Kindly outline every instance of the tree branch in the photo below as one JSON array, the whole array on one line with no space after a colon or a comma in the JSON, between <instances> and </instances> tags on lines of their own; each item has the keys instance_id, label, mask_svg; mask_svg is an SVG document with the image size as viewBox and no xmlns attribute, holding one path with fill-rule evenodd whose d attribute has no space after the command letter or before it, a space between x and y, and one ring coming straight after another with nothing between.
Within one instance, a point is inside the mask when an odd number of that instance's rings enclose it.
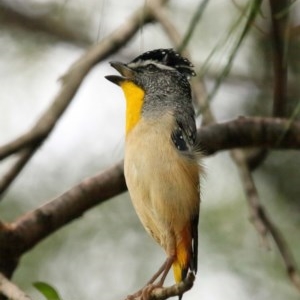
<instances>
[{"instance_id":1,"label":"tree branch","mask_svg":"<svg viewBox=\"0 0 300 300\"><path fill-rule=\"evenodd\" d=\"M8 277L10 277L18 262L18 258L24 253L32 248L40 241L52 233L80 216L86 211L92 207L105 201L125 191L126 186L123 174L123 164L122 162L95 176L86 179L63 194L55 199L36 209L22 216L11 224L3 224L0 230L0 244L3 245L0 249L0 263L1 271Z\"/></svg>"},{"instance_id":2,"label":"tree branch","mask_svg":"<svg viewBox=\"0 0 300 300\"><path fill-rule=\"evenodd\" d=\"M181 296L186 292L192 288L195 279L195 275L191 272L189 272L187 276L183 281L168 287L156 287L152 285L147 286L144 288L142 293L137 296L131 295L126 298L126 299L137 300L163 300L176 296Z\"/></svg>"},{"instance_id":3,"label":"tree branch","mask_svg":"<svg viewBox=\"0 0 300 300\"><path fill-rule=\"evenodd\" d=\"M266 226L268 229L279 250L281 256L285 265L287 274L294 285L298 290L300 293L300 276L296 266L296 263L292 254L283 236L279 230L269 217L263 207L261 207L260 212L260 218Z\"/></svg>"},{"instance_id":4,"label":"tree branch","mask_svg":"<svg viewBox=\"0 0 300 300\"><path fill-rule=\"evenodd\" d=\"M0 272L0 295L2 295L6 297L7 299L12 300L31 300L31 298L27 295L14 284L10 281L2 274Z\"/></svg>"},{"instance_id":5,"label":"tree branch","mask_svg":"<svg viewBox=\"0 0 300 300\"><path fill-rule=\"evenodd\" d=\"M191 271L186 278L186 279L179 283L171 286L169 287L161 288L157 288L153 290L150 296L149 300L164 300L171 297L178 296L182 295L193 287L193 285L195 278L194 274Z\"/></svg>"},{"instance_id":6,"label":"tree branch","mask_svg":"<svg viewBox=\"0 0 300 300\"><path fill-rule=\"evenodd\" d=\"M288 119L275 118L247 117L240 117L240 118L224 123L215 124L204 127L198 130L198 138L200 146L206 154L212 154L221 150L227 150L237 148L245 148L260 147L272 149L299 149L300 143L300 121L291 123Z\"/></svg>"},{"instance_id":7,"label":"tree branch","mask_svg":"<svg viewBox=\"0 0 300 300\"><path fill-rule=\"evenodd\" d=\"M240 150L231 150L231 155L238 167L238 169L244 189L250 212L250 220L261 238L261 242L266 249L270 249L270 245L268 239L267 240L268 229L265 223L261 218L261 210L265 211L260 202L259 196L254 182L253 177L248 167L247 162L244 151Z\"/></svg>"},{"instance_id":8,"label":"tree branch","mask_svg":"<svg viewBox=\"0 0 300 300\"><path fill-rule=\"evenodd\" d=\"M23 252L28 250L31 248L43 238L69 222L81 216L86 211L92 207L101 203L127 190L123 174L123 162L121 162L105 171L95 176L86 179L63 194L55 199L38 208L33 211L26 214L17 220L12 225L12 229L16 231L21 240L22 247L19 247L19 251Z\"/></svg>"},{"instance_id":9,"label":"tree branch","mask_svg":"<svg viewBox=\"0 0 300 300\"><path fill-rule=\"evenodd\" d=\"M37 149L36 147L34 151L32 148L28 148L21 151L17 154L17 158L13 165L7 172L7 173L0 178L0 200L1 202L1 197L3 197L4 193L22 169L24 166L32 156Z\"/></svg>"}]
</instances>

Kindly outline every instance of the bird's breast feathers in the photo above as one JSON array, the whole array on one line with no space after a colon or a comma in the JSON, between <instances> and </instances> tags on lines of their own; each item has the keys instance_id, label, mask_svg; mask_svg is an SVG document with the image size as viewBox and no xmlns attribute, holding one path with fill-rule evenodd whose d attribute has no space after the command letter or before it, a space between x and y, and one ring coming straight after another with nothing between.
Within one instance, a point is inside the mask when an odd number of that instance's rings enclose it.
<instances>
[{"instance_id":1,"label":"bird's breast feathers","mask_svg":"<svg viewBox=\"0 0 300 300\"><path fill-rule=\"evenodd\" d=\"M145 227L149 227L147 223L159 221L157 227L161 221L172 224L176 223L179 227L184 225L189 222L192 215L198 213L199 207L199 166L196 160L180 153L173 142L172 133L176 125L174 115L167 113L158 119L141 119L139 122L126 137L125 162L124 168L126 181L132 200L134 206L141 220Z\"/></svg>"}]
</instances>

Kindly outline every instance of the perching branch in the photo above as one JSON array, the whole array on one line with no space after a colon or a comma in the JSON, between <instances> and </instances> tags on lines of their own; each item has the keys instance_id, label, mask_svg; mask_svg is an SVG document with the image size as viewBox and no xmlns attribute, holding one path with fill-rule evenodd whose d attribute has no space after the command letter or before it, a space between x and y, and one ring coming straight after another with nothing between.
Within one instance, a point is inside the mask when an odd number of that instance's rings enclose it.
<instances>
[{"instance_id":1,"label":"perching branch","mask_svg":"<svg viewBox=\"0 0 300 300\"><path fill-rule=\"evenodd\" d=\"M154 289L151 294L149 300L164 300L171 297L178 296L183 294L192 288L195 278L194 274L191 271L183 282L173 285L169 287L159 288Z\"/></svg>"},{"instance_id":2,"label":"perching branch","mask_svg":"<svg viewBox=\"0 0 300 300\"><path fill-rule=\"evenodd\" d=\"M135 296L130 296L125 299L138 300L163 300L167 299L171 297L178 296L182 295L193 287L193 284L195 279L195 275L191 272L190 272L185 279L181 282L168 287L157 287L150 285L145 287L146 292L144 291L141 295Z\"/></svg>"}]
</instances>

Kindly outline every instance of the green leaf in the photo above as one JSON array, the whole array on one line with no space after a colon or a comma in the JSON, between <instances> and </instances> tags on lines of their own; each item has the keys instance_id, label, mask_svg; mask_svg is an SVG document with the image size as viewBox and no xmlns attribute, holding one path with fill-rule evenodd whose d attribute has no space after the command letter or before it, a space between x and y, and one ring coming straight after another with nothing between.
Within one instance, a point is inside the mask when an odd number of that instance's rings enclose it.
<instances>
[{"instance_id":1,"label":"green leaf","mask_svg":"<svg viewBox=\"0 0 300 300\"><path fill-rule=\"evenodd\" d=\"M59 294L58 293L55 288L48 284L44 282L37 282L33 283L33 285L36 289L42 293L47 300L62 300Z\"/></svg>"}]
</instances>

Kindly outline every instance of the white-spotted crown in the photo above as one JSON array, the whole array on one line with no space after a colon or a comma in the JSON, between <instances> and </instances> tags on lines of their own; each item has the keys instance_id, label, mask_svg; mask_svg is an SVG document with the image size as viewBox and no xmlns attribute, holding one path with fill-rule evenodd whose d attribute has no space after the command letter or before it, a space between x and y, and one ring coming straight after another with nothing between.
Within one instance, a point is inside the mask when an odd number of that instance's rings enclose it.
<instances>
[{"instance_id":1,"label":"white-spotted crown","mask_svg":"<svg viewBox=\"0 0 300 300\"><path fill-rule=\"evenodd\" d=\"M141 55L137 57L128 64L128 66L132 66L152 64L160 65L175 69L184 75L188 78L197 75L193 69L194 66L192 64L187 58L182 57L179 53L175 52L172 48L169 49L158 49L146 52Z\"/></svg>"}]
</instances>

